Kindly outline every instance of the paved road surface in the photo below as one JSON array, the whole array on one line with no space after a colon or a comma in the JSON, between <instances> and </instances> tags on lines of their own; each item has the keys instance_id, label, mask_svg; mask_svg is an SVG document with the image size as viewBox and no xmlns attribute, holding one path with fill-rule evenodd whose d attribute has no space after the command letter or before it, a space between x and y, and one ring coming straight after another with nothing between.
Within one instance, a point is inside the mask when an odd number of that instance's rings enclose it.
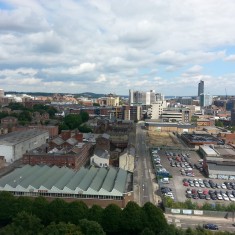
<instances>
[{"instance_id":1,"label":"paved road surface","mask_svg":"<svg viewBox=\"0 0 235 235\"><path fill-rule=\"evenodd\" d=\"M210 217L199 216L183 215L177 215L165 214L165 216L169 224L173 224L177 227L186 228L190 227L193 228L197 227L198 225L203 226L203 224L210 223L212 223L218 225L220 231L221 230L226 231L235 232L235 227L231 224L233 224L233 220L231 219L220 218Z\"/></svg>"},{"instance_id":2,"label":"paved road surface","mask_svg":"<svg viewBox=\"0 0 235 235\"><path fill-rule=\"evenodd\" d=\"M155 189L153 187L154 175L152 171L152 168L150 160L149 152L148 148L146 144L146 132L145 130L141 128L142 123L138 123L137 125L136 123L136 157L134 177L135 177L134 182L136 201L140 206L142 206L147 202L151 202L155 204L156 204L155 194L154 193Z\"/></svg>"}]
</instances>

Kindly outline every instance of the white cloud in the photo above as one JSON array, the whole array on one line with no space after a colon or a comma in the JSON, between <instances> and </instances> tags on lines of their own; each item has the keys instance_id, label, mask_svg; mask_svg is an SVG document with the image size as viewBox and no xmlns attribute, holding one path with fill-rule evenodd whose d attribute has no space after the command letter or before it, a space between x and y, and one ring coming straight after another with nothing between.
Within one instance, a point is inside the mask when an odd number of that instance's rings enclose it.
<instances>
[{"instance_id":1,"label":"white cloud","mask_svg":"<svg viewBox=\"0 0 235 235\"><path fill-rule=\"evenodd\" d=\"M102 83L107 81L107 79L105 75L103 74L101 74L95 81L95 83Z\"/></svg>"},{"instance_id":2,"label":"white cloud","mask_svg":"<svg viewBox=\"0 0 235 235\"><path fill-rule=\"evenodd\" d=\"M0 26L0 79L2 89L24 90L24 85L9 87L6 79L18 79L24 81L39 82L41 86L30 86L30 82L25 87L28 91L43 90L46 85L47 91L85 92L85 89L91 89L96 93L105 93L110 89L116 93L127 94L129 88L164 90L167 94L176 93L183 94L197 88L197 82L200 76L204 79L206 84L211 84L211 80L227 82L235 90L234 84L228 80L234 76L227 76L224 71L233 71L232 63L226 61L234 61L235 57L231 48L235 47L234 19L235 2L230 0L219 1L209 0L164 0L155 0L139 1L129 0L122 4L118 1L99 0L79 1L71 0L58 2L42 0L2 0L5 7L0 10L1 21ZM212 68L214 61L216 66L211 74L202 75L202 71L207 71L208 63ZM213 86L215 94L219 91L219 87ZM219 62L221 68L219 72L218 66ZM223 66L227 66L225 70Z\"/></svg>"},{"instance_id":3,"label":"white cloud","mask_svg":"<svg viewBox=\"0 0 235 235\"><path fill-rule=\"evenodd\" d=\"M96 64L94 63L83 63L78 66L75 66L71 67L64 71L63 71L64 73L73 74L78 74L94 71L94 70L96 66Z\"/></svg>"}]
</instances>

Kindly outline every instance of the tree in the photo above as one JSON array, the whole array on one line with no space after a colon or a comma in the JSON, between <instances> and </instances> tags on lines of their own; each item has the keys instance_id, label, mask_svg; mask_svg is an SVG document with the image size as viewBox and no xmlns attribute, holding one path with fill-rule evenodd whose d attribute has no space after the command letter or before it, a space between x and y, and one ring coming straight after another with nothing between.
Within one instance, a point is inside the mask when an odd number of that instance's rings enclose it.
<instances>
[{"instance_id":1,"label":"tree","mask_svg":"<svg viewBox=\"0 0 235 235\"><path fill-rule=\"evenodd\" d=\"M141 233L141 235L155 235L155 233L151 230L149 228L145 228Z\"/></svg>"},{"instance_id":2,"label":"tree","mask_svg":"<svg viewBox=\"0 0 235 235\"><path fill-rule=\"evenodd\" d=\"M126 207L122 210L121 215L121 228L122 232L129 234L134 234L132 235L138 234L143 230L144 226L143 222L145 219L144 217L145 215L142 210L140 206L136 203L132 201L131 201L127 203Z\"/></svg>"},{"instance_id":3,"label":"tree","mask_svg":"<svg viewBox=\"0 0 235 235\"><path fill-rule=\"evenodd\" d=\"M89 114L86 112L82 111L80 114L82 121L83 122L87 122L89 119Z\"/></svg>"},{"instance_id":4,"label":"tree","mask_svg":"<svg viewBox=\"0 0 235 235\"><path fill-rule=\"evenodd\" d=\"M98 103L93 103L93 106L100 106L100 104Z\"/></svg>"},{"instance_id":5,"label":"tree","mask_svg":"<svg viewBox=\"0 0 235 235\"><path fill-rule=\"evenodd\" d=\"M142 217L147 219L144 221L145 225L145 227L147 227L155 233L159 233L160 231L166 229L168 225L166 220L161 209L153 205L152 203L148 202L146 203L145 203L142 209L145 215L145 217Z\"/></svg>"},{"instance_id":6,"label":"tree","mask_svg":"<svg viewBox=\"0 0 235 235\"><path fill-rule=\"evenodd\" d=\"M65 115L64 122L71 130L74 129L78 128L82 122L81 116L79 115L74 114L70 114L66 116Z\"/></svg>"},{"instance_id":7,"label":"tree","mask_svg":"<svg viewBox=\"0 0 235 235\"><path fill-rule=\"evenodd\" d=\"M15 215L23 211L25 211L25 212L30 214L31 212L32 214L32 207L33 203L31 199L27 197L18 197L20 198L16 198L16 199L12 206Z\"/></svg>"},{"instance_id":8,"label":"tree","mask_svg":"<svg viewBox=\"0 0 235 235\"><path fill-rule=\"evenodd\" d=\"M9 224L11 222L12 218L14 215L14 208L11 206L14 205L16 199L11 193L2 191L4 192L0 192L0 226L3 226Z\"/></svg>"},{"instance_id":9,"label":"tree","mask_svg":"<svg viewBox=\"0 0 235 235\"><path fill-rule=\"evenodd\" d=\"M224 123L220 120L215 120L215 126L222 127L224 127Z\"/></svg>"},{"instance_id":10,"label":"tree","mask_svg":"<svg viewBox=\"0 0 235 235\"><path fill-rule=\"evenodd\" d=\"M114 204L109 204L104 210L102 216L102 226L104 230L107 234L121 234L119 233L120 229L120 220L121 212L122 212L121 208Z\"/></svg>"},{"instance_id":11,"label":"tree","mask_svg":"<svg viewBox=\"0 0 235 235\"><path fill-rule=\"evenodd\" d=\"M84 235L105 235L105 233L102 227L98 223L94 221L90 221L86 219L84 219L80 221L80 226L82 231Z\"/></svg>"},{"instance_id":12,"label":"tree","mask_svg":"<svg viewBox=\"0 0 235 235\"><path fill-rule=\"evenodd\" d=\"M2 235L31 235L40 234L43 228L43 225L41 224L40 219L35 216L36 215L29 214L24 211L18 213L16 217L14 218L12 223L3 228L1 232Z\"/></svg>"},{"instance_id":13,"label":"tree","mask_svg":"<svg viewBox=\"0 0 235 235\"><path fill-rule=\"evenodd\" d=\"M100 225L102 222L102 214L104 209L100 206L98 205L94 205L89 209L88 214L88 220L90 220L98 222Z\"/></svg>"},{"instance_id":14,"label":"tree","mask_svg":"<svg viewBox=\"0 0 235 235\"><path fill-rule=\"evenodd\" d=\"M32 121L31 112L27 111L24 111L20 113L18 118L19 122L26 122L24 123L28 122L31 122Z\"/></svg>"},{"instance_id":15,"label":"tree","mask_svg":"<svg viewBox=\"0 0 235 235\"><path fill-rule=\"evenodd\" d=\"M73 235L83 235L79 227L73 224L68 223L60 222L57 224L54 222L53 222L47 226L43 231L43 234L48 235L66 235L64 234Z\"/></svg>"},{"instance_id":16,"label":"tree","mask_svg":"<svg viewBox=\"0 0 235 235\"><path fill-rule=\"evenodd\" d=\"M191 122L197 122L197 119L200 117L196 116L192 116L191 118Z\"/></svg>"},{"instance_id":17,"label":"tree","mask_svg":"<svg viewBox=\"0 0 235 235\"><path fill-rule=\"evenodd\" d=\"M38 217L39 218L40 218L43 224L46 225L48 224L47 217L46 218L45 213L47 210L48 205L49 207L49 202L44 197L40 196L41 197L37 197L33 200L32 209L32 213Z\"/></svg>"},{"instance_id":18,"label":"tree","mask_svg":"<svg viewBox=\"0 0 235 235\"><path fill-rule=\"evenodd\" d=\"M88 214L88 208L86 204L84 202L80 201L76 201L69 203L65 211L65 221L68 222L72 223L76 225L78 225L80 220L83 219L87 218Z\"/></svg>"},{"instance_id":19,"label":"tree","mask_svg":"<svg viewBox=\"0 0 235 235\"><path fill-rule=\"evenodd\" d=\"M45 214L45 218L48 223L54 222L59 223L57 222L65 221L66 210L67 208L67 203L63 200L58 198L56 199L55 199L51 202L50 202L48 206Z\"/></svg>"},{"instance_id":20,"label":"tree","mask_svg":"<svg viewBox=\"0 0 235 235\"><path fill-rule=\"evenodd\" d=\"M85 124L81 124L83 125L80 125L78 129L79 129L80 132L84 133L88 133L92 132L92 129L86 125Z\"/></svg>"}]
</instances>

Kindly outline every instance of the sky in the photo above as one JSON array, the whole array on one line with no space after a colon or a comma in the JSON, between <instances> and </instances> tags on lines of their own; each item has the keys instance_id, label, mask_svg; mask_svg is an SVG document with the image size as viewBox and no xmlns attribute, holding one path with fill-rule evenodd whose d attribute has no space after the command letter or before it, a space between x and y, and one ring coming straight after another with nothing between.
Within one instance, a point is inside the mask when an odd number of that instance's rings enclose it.
<instances>
[{"instance_id":1,"label":"sky","mask_svg":"<svg viewBox=\"0 0 235 235\"><path fill-rule=\"evenodd\" d=\"M199 81L203 80L205 84L205 93L213 95L235 95L235 0L105 0L0 0L0 88L6 91L35 92L73 93L90 92L107 94L128 95L129 89L144 91L154 90L167 96L196 96Z\"/></svg>"}]
</instances>

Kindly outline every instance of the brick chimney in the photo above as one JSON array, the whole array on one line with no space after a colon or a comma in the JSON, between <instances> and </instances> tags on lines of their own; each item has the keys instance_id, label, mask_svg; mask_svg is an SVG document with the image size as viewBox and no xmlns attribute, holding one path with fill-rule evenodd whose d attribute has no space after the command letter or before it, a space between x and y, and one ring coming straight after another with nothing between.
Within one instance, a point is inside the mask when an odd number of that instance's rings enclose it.
<instances>
[{"instance_id":1,"label":"brick chimney","mask_svg":"<svg viewBox=\"0 0 235 235\"><path fill-rule=\"evenodd\" d=\"M61 138L65 141L69 139L70 137L71 139L71 131L69 130L62 130L61 133Z\"/></svg>"},{"instance_id":2,"label":"brick chimney","mask_svg":"<svg viewBox=\"0 0 235 235\"><path fill-rule=\"evenodd\" d=\"M73 137L74 138L79 142L83 142L83 134L78 132L79 131L76 131Z\"/></svg>"}]
</instances>

